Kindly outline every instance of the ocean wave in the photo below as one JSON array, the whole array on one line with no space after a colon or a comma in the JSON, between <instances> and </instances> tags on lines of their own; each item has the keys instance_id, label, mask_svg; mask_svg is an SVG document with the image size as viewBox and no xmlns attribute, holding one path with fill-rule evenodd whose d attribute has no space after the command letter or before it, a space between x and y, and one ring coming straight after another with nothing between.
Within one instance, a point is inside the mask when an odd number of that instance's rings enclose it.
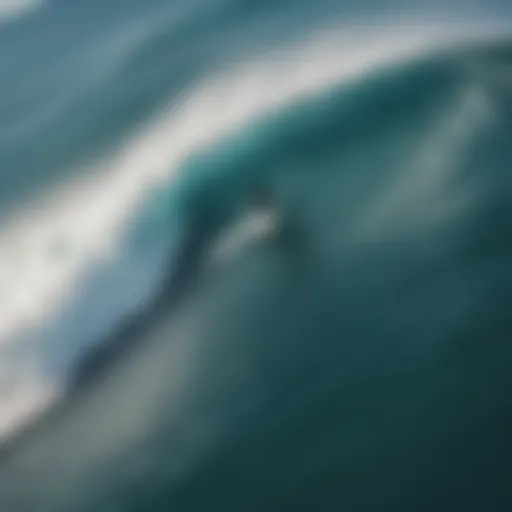
<instances>
[{"instance_id":1,"label":"ocean wave","mask_svg":"<svg viewBox=\"0 0 512 512\"><path fill-rule=\"evenodd\" d=\"M204 460L235 414L245 415L213 394L218 410L210 412L206 387L231 397L207 359L222 364L212 348L202 347L193 334L209 330L225 340L216 309L202 304L213 292L227 329L253 339L249 327L238 328L231 309L241 302L248 310L236 309L257 333L259 319L284 308L280 296L251 303L254 295L241 293L248 285L199 286L197 309L187 311L196 321L165 312L148 323L144 315L161 283L171 251L180 251L177 233L197 231L201 236L219 232L237 218L254 184L265 182L276 194L285 214L295 218L319 262L314 278L328 290L326 272L352 293L317 291L328 307L339 308L339 297L354 315L344 321L357 322L358 312L349 303L363 303L383 323L391 336L398 331L395 351L419 354L432 342L407 325L415 320L428 330L421 318L422 297L417 295L405 306L404 332L394 327L394 316L379 293L392 297L420 272L446 265L472 250L473 220L498 193L492 176L505 187L508 180L497 172L511 162L504 148L510 87L511 43L504 37L497 43L497 27L416 26L412 27L364 27L315 35L307 45L281 49L278 53L196 84L183 104L170 106L164 114L143 126L117 153L102 163L102 172L77 179L34 206L24 204L25 218L19 212L3 225L0 242L2 256L17 248L25 255L17 274L10 263L4 262L6 304L0 325L6 364L13 368L29 367L28 372L13 372L2 408L5 425L12 425L27 412L9 408L13 401L33 410L34 403L48 404L48 395L36 396L42 382L57 395L64 388L63 377L88 346L108 337L120 320L144 324L147 333L136 329L136 339L149 337L132 358L126 356L99 385L77 402L70 398L55 422L35 433L1 469L0 503L6 504L20 486L9 486L21 471L28 504L42 501L53 510L87 510L121 497L138 471L122 461L148 457L165 466L158 471L177 486ZM487 285L468 280L465 286L454 277L447 278L447 294L460 300L442 313L443 339L478 305ZM144 443L145 435L161 436L166 427L174 440L172 461L163 462ZM313 297L303 305L284 295L307 318L316 308ZM497 155L486 177L476 165L490 153ZM378 355L382 349L371 346L371 325L358 337ZM52 467L44 453L60 446L62 456ZM239 279L246 260L232 257L233 275ZM266 276L266 263L254 264L246 274ZM282 350L291 349L291 336L281 335ZM349 383L360 366L345 367ZM441 302L442 292L428 289L429 296ZM370 356L345 354L359 362ZM457 286L468 289L462 301ZM183 405L185 395L197 406ZM42 457L31 466L30 454ZM108 478L114 465L116 479ZM413 338L415 346L403 349Z\"/></svg>"},{"instance_id":2,"label":"ocean wave","mask_svg":"<svg viewBox=\"0 0 512 512\"><path fill-rule=\"evenodd\" d=\"M49 330L49 334L41 335L41 329L66 317L74 318L82 308L88 321L94 321L93 309L81 305L81 283L92 274L109 275L104 269L123 266L123 241L129 224L145 202L152 202L152 191L165 191L159 204L173 205L172 196L183 189L197 186L209 195L220 189L211 183L217 181L222 184L221 199L211 197L229 214L229 197L239 197L232 191L247 181L247 172L259 175L272 171L275 161L290 154L299 161L302 151L317 145L316 152L327 151L332 144L355 144L376 129L374 114L395 116L410 103L425 102L423 108L430 109L453 87L476 88L458 56L441 59L441 64L418 64L379 78L379 70L455 45L480 39L491 33L496 37L497 29L484 26L480 32L473 26L455 29L436 25L401 29L394 27L361 27L315 35L308 44L281 49L277 54L198 84L179 108L171 107L132 138L113 156L101 164L102 174L85 174L37 203L27 206L3 226L1 234L4 310L0 331L8 373L16 379L8 384L11 390L25 389L25 373L12 371L13 360L22 365L36 358L33 390L39 390L41 379L50 379L49 386L59 388L60 375L84 349L87 343L94 343L116 319L140 307L144 296L118 300L109 296L109 312L87 340L81 332L83 321ZM178 215L164 206L155 225L161 225L146 253L138 256L139 269L149 265L162 272L164 255L170 243L169 219ZM142 274L128 265L117 282ZM195 193L187 193L195 211L201 211ZM102 288L89 285L87 293L97 296ZM6 423L12 426L17 413L6 414ZM396 104L387 96L402 95L403 102ZM377 75L375 84L368 78L360 82L366 74ZM156 269L147 280L153 282L158 274ZM238 131L243 135L233 139L227 136ZM136 278L131 289L144 285ZM72 329L79 331L81 342L71 340L77 338ZM66 302L71 302L71 309L62 309ZM212 221L212 209L204 217ZM345 92L352 79L353 89ZM166 191L171 180L170 196Z\"/></svg>"},{"instance_id":3,"label":"ocean wave","mask_svg":"<svg viewBox=\"0 0 512 512\"><path fill-rule=\"evenodd\" d=\"M478 31L473 25L455 29L451 26L410 26L403 28L366 26L332 30L311 36L309 42L299 46L284 47L276 54L209 78L191 89L185 102L176 107L173 103L159 118L147 123L114 154L99 165L101 173L85 173L32 204L24 204L8 222L4 220L0 235L2 263L4 310L0 330L6 364L18 384L9 386L11 390L25 387L24 373L12 371L13 361L33 360L38 353L41 360L33 365L44 375L34 378L34 390L39 389L41 379L50 378L49 388L58 386L59 375L46 376L46 366L65 368L67 358L59 354L66 345L80 355L86 342L41 342L53 335L40 336L43 326L57 321L55 315L76 315L61 308L67 302L73 302L91 268L104 268L117 263L128 223L153 190L165 190L170 179L174 190L180 190L179 182L172 178L179 172L189 184L200 171L193 169L195 154L215 145L228 135L300 99L328 94L332 89L406 59L463 41L476 39L500 32L496 27L484 26ZM291 150L297 135L288 135L289 141L271 138L281 124L296 124L309 137L308 125L315 120L315 105L303 116L300 108L291 121L278 116L269 136L260 141L259 156L250 163L254 170L270 152ZM226 150L226 144L243 153L246 142L227 140L215 154L202 158L214 174L231 165L225 161L231 150ZM103 323L103 331L115 318L140 305L138 300L109 300L118 305ZM349 113L326 101L316 116L322 124L322 109L333 108L332 120L347 119L347 129L352 129ZM164 206L158 235L167 237L168 221L174 214ZM124 38L127 56L137 48L137 41L146 41L142 38ZM369 100L373 91L355 93L356 103ZM148 34L162 18L155 17L152 22L140 24ZM160 252L165 245L156 234L153 239L158 241ZM6 424L13 425L14 418L6 413ZM70 363L74 351L70 348L65 350ZM220 157L220 161L213 166L208 160ZM68 334L57 338L75 339L67 330ZM161 203L173 201L166 194ZM50 362L55 358L62 362L59 366ZM115 71L109 70L110 81ZM256 139L248 137L249 145ZM117 55L121 48L116 42ZM130 279L128 271L123 279Z\"/></svg>"}]
</instances>

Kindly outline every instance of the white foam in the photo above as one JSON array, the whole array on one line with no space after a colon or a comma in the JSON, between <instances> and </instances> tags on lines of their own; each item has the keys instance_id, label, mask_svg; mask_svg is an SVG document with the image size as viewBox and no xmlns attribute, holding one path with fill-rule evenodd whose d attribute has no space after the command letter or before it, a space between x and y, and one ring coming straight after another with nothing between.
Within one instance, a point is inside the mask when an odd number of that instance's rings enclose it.
<instances>
[{"instance_id":1,"label":"white foam","mask_svg":"<svg viewBox=\"0 0 512 512\"><path fill-rule=\"evenodd\" d=\"M44 0L0 0L0 23L2 22L9 21L30 13L42 7L44 4Z\"/></svg>"},{"instance_id":2,"label":"white foam","mask_svg":"<svg viewBox=\"0 0 512 512\"><path fill-rule=\"evenodd\" d=\"M116 154L102 164L102 175L82 173L82 177L28 206L0 227L0 298L2 302L2 315L0 319L0 348L7 349L15 340L48 321L64 308L67 300L74 294L81 275L90 265L113 260L127 220L136 210L148 192L171 178L183 162L193 151L212 143L252 119L301 97L316 93L335 84L358 77L367 72L460 38L474 37L475 27L454 30L453 26L410 25L395 27L353 27L315 34L305 45L283 48L272 57L267 54L262 60L222 73L197 87L179 109L171 108L121 147ZM47 399L38 380L32 387L33 401L26 399L29 379L17 379L9 399L11 403L26 404L25 409ZM25 414L0 399L0 424L12 423L14 415ZM51 255L51 248L62 243L64 248L58 258Z\"/></svg>"}]
</instances>

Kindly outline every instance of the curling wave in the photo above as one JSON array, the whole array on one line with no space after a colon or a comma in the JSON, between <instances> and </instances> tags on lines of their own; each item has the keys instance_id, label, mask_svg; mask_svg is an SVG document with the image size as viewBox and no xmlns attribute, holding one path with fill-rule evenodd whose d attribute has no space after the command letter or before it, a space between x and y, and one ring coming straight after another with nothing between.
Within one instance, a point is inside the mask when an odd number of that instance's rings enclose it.
<instances>
[{"instance_id":1,"label":"curling wave","mask_svg":"<svg viewBox=\"0 0 512 512\"><path fill-rule=\"evenodd\" d=\"M431 510L452 488L472 484L461 500L469 507L490 495L508 498L503 453L511 454L505 435L511 356L507 341L512 330L507 306L512 284L510 262L510 153L512 41L491 31L477 37L434 28L401 32L390 29L372 42L329 36L317 43L248 68L246 72L201 84L187 101L141 133L111 165L111 172L93 177L88 215L79 219L91 227L91 244L68 281L73 287L80 272L93 272L90 286L39 342L44 377L66 385L70 367L73 387L56 412L13 443L0 463L0 508L89 511L115 507L131 510L297 510L368 509L381 502L416 510ZM256 243L213 266L209 259L211 244L241 216L253 188L263 185L272 192L274 204L299 234L300 244ZM102 247L108 258L91 271L91 247ZM193 239L185 268L177 266L185 239ZM69 232L84 234L86 224L70 224ZM63 348L78 332L83 337L66 352ZM96 322L86 337L78 325ZM91 351L83 349L99 341L103 349ZM67 204L84 211L75 198ZM115 299L121 282L123 299ZM106 303L113 307L100 318Z\"/></svg>"}]
</instances>

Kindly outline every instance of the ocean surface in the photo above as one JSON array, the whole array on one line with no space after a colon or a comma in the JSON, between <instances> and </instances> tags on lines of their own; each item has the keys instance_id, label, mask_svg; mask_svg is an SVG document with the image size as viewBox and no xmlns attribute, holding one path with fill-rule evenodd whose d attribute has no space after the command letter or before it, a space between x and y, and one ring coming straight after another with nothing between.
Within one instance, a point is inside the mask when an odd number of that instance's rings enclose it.
<instances>
[{"instance_id":1,"label":"ocean surface","mask_svg":"<svg viewBox=\"0 0 512 512\"><path fill-rule=\"evenodd\" d=\"M512 510L512 12L511 2L272 0L0 0L0 510L7 512L94 512L507 511Z\"/></svg>"}]
</instances>

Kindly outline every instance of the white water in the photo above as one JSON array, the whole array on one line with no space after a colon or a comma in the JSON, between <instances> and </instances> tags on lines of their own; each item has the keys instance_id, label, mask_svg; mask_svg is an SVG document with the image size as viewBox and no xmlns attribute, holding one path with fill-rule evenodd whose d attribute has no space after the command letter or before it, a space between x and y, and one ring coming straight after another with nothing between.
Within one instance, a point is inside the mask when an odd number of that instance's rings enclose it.
<instances>
[{"instance_id":1,"label":"white water","mask_svg":"<svg viewBox=\"0 0 512 512\"><path fill-rule=\"evenodd\" d=\"M0 23L14 20L23 16L28 15L33 12L44 6L44 0L0 0Z\"/></svg>"},{"instance_id":2,"label":"white water","mask_svg":"<svg viewBox=\"0 0 512 512\"><path fill-rule=\"evenodd\" d=\"M183 162L193 151L210 144L253 119L301 97L318 93L336 84L360 77L379 68L459 40L466 40L482 33L496 34L496 27L463 26L456 29L451 25L410 24L390 27L364 26L326 31L315 35L302 45L284 48L262 60L224 71L190 92L188 99L178 110L170 108L114 152L101 166L106 170L100 176L83 172L81 178L65 185L32 205L23 205L17 213L0 226L0 296L3 314L0 320L0 435L6 435L36 412L58 397L62 390L60 375L47 375L48 358L56 357L53 336L61 336L60 346L76 337L73 320L99 322L91 330L91 335L100 333L115 317L139 304L138 292L145 282L131 280L137 263L122 253L122 238L127 224L149 192L168 183ZM103 284L111 288L111 295L105 295L89 285L90 297L75 305L72 301L83 286L81 279L93 267L103 270ZM66 356L70 361L87 342L83 340L74 347L67 347ZM89 307L98 300L97 309L109 314L95 315ZM156 276L149 271L145 279L148 284ZM115 293L121 283L126 284L122 293ZM54 327L56 321L60 321L65 328ZM116 266L116 274L109 272Z\"/></svg>"}]
</instances>

